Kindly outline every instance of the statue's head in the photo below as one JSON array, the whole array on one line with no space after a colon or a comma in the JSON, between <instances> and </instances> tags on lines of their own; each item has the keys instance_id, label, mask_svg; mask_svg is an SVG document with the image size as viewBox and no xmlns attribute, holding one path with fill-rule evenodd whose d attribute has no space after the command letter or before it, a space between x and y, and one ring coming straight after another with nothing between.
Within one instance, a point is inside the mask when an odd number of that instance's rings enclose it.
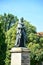
<instances>
[{"instance_id":1,"label":"statue's head","mask_svg":"<svg viewBox=\"0 0 43 65\"><path fill-rule=\"evenodd\" d=\"M21 20L22 23L24 20L24 18L22 16L20 20Z\"/></svg>"}]
</instances>

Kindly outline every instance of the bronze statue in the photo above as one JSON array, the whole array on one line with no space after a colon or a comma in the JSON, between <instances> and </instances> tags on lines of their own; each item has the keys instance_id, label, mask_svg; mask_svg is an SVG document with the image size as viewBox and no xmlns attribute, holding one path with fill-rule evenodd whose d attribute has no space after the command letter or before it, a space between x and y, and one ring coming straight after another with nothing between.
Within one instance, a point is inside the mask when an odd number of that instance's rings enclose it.
<instances>
[{"instance_id":1,"label":"bronze statue","mask_svg":"<svg viewBox=\"0 0 43 65\"><path fill-rule=\"evenodd\" d=\"M25 27L23 23L23 17L20 22L19 20L19 22L17 27L17 31L16 40L15 46L18 47L25 47L26 39L26 34Z\"/></svg>"}]
</instances>

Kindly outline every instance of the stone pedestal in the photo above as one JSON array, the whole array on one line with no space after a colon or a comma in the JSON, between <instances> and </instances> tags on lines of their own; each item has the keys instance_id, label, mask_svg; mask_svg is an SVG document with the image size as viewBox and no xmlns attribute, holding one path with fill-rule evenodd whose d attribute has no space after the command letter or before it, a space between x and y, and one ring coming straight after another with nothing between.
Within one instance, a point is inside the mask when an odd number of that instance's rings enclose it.
<instances>
[{"instance_id":1,"label":"stone pedestal","mask_svg":"<svg viewBox=\"0 0 43 65\"><path fill-rule=\"evenodd\" d=\"M13 48L12 48L10 52L11 52L11 65L30 65L30 52L27 48L23 47L15 47Z\"/></svg>"}]
</instances>

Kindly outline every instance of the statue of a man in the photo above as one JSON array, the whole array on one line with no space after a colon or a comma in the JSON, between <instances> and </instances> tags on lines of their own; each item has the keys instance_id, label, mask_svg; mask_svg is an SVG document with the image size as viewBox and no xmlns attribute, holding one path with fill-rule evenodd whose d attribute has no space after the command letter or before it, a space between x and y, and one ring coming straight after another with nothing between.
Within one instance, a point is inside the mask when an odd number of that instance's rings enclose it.
<instances>
[{"instance_id":1,"label":"statue of a man","mask_svg":"<svg viewBox=\"0 0 43 65\"><path fill-rule=\"evenodd\" d=\"M25 29L23 22L23 17L19 23L18 22L17 30L16 41L15 46L18 47L25 47L26 38L26 34Z\"/></svg>"}]
</instances>

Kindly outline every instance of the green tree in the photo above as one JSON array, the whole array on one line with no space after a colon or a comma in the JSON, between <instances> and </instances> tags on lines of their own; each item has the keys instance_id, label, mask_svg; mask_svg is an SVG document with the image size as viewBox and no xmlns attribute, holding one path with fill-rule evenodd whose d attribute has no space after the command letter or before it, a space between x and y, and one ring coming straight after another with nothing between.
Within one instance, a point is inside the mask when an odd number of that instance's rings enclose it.
<instances>
[{"instance_id":1,"label":"green tree","mask_svg":"<svg viewBox=\"0 0 43 65\"><path fill-rule=\"evenodd\" d=\"M40 63L42 60L43 62L43 47L42 49L39 43L35 44L34 42L34 45L31 41L31 43L29 43L28 47L30 50L31 51L30 56L31 60L31 65L33 65L32 63L33 61L35 64L33 64L36 65L37 62L38 63Z\"/></svg>"},{"instance_id":2,"label":"green tree","mask_svg":"<svg viewBox=\"0 0 43 65\"><path fill-rule=\"evenodd\" d=\"M7 46L5 42L5 33L3 29L3 24L0 20L0 65L5 65L5 61L6 55L6 48Z\"/></svg>"},{"instance_id":3,"label":"green tree","mask_svg":"<svg viewBox=\"0 0 43 65\"><path fill-rule=\"evenodd\" d=\"M17 24L19 23L17 21L18 21L18 19L17 16L15 16L11 14L4 14L4 15L0 15L0 21L1 23L0 23L0 52L2 56L0 56L1 59L1 62L0 63L2 63L2 64L0 64L1 65L5 64L5 65L10 65L10 58L11 56L10 56L10 51L12 47L14 47L15 41L16 40L16 32L17 31L16 28L17 28ZM36 63L36 62L42 61L43 60L43 37L38 36L36 31L36 27L31 24L28 21L24 20L24 18L23 18L23 21L24 21L23 23L24 23L25 26L25 30L26 30L27 42L26 42L26 47L28 47L30 49L31 53L30 53L31 62L35 63L34 62ZM2 55L3 52L5 53ZM6 55L4 56L4 55ZM3 56L3 58L2 57ZM4 50L3 50L4 49ZM3 62L3 63L2 62Z\"/></svg>"},{"instance_id":4,"label":"green tree","mask_svg":"<svg viewBox=\"0 0 43 65\"><path fill-rule=\"evenodd\" d=\"M0 21L4 22L3 23L3 27L5 31L8 31L14 24L14 23L18 21L18 20L17 16L11 15L13 14L8 14L4 13L4 15L0 15Z\"/></svg>"}]
</instances>

